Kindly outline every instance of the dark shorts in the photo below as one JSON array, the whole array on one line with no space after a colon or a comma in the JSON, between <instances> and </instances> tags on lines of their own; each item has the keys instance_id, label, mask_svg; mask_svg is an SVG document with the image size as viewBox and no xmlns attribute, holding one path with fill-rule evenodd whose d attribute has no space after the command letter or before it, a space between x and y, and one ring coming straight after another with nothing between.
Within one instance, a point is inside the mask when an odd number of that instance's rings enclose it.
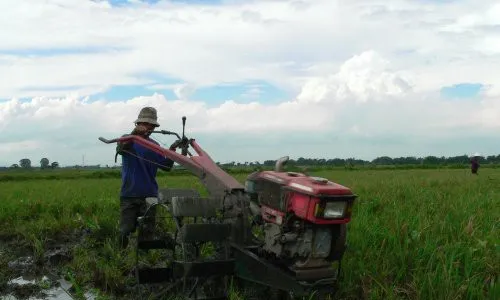
<instances>
[{"instance_id":1,"label":"dark shorts","mask_svg":"<svg viewBox=\"0 0 500 300\"><path fill-rule=\"evenodd\" d=\"M123 236L127 236L136 230L138 225L137 218L145 215L147 208L147 204L144 198L126 198L120 197L120 234ZM145 234L150 234L154 229L155 220L154 219L155 215L154 206L148 213L148 218L145 219L145 224L144 228Z\"/></svg>"}]
</instances>

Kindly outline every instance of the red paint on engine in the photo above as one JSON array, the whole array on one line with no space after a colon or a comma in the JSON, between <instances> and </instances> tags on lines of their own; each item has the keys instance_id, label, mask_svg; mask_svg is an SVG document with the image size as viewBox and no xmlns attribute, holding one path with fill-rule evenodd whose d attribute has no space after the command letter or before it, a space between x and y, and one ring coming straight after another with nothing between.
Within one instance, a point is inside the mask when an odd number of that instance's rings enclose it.
<instances>
[{"instance_id":1,"label":"red paint on engine","mask_svg":"<svg viewBox=\"0 0 500 300\"><path fill-rule=\"evenodd\" d=\"M264 171L259 175L264 179L270 180L272 181L286 186L292 189L301 193L306 193L312 195L352 195L352 192L349 188L328 180L325 182L315 181L313 177L309 177L302 173L286 172Z\"/></svg>"},{"instance_id":2,"label":"red paint on engine","mask_svg":"<svg viewBox=\"0 0 500 300\"><path fill-rule=\"evenodd\" d=\"M350 222L351 216L349 210L343 219L327 219L316 216L316 206L321 202L320 197L350 196L354 196L352 192L349 188L323 178L311 177L301 173L289 172L263 171L258 174L261 179L274 182L286 188L285 194L286 212L295 214L298 218L303 219L316 224L340 224ZM277 221L280 217L284 217L285 213L262 205L262 214L264 219L269 222L278 223Z\"/></svg>"},{"instance_id":3,"label":"red paint on engine","mask_svg":"<svg viewBox=\"0 0 500 300\"><path fill-rule=\"evenodd\" d=\"M262 205L261 208L261 212L262 216L265 221L281 225L284 219L285 213L278 210L276 210L267 206Z\"/></svg>"},{"instance_id":4,"label":"red paint on engine","mask_svg":"<svg viewBox=\"0 0 500 300\"><path fill-rule=\"evenodd\" d=\"M308 195L296 193L290 193L290 197L288 199L288 205L287 210L289 211L293 211L295 215L296 215L301 218L305 219L307 218L310 207L309 207L311 202L310 199L311 197Z\"/></svg>"}]
</instances>

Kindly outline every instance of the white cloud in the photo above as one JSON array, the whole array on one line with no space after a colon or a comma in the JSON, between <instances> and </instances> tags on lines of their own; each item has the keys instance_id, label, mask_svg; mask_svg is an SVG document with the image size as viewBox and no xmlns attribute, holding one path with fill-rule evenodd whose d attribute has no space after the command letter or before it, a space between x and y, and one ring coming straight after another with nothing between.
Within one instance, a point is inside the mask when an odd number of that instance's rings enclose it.
<instances>
[{"instance_id":1,"label":"white cloud","mask_svg":"<svg viewBox=\"0 0 500 300\"><path fill-rule=\"evenodd\" d=\"M175 94L178 98L182 100L186 100L194 93L195 89L196 88L192 85L188 84L177 84L179 85L175 85L174 89L173 89Z\"/></svg>"},{"instance_id":2,"label":"white cloud","mask_svg":"<svg viewBox=\"0 0 500 300\"><path fill-rule=\"evenodd\" d=\"M436 3L424 5L405 1L333 1L329 0L301 1L308 4L297 10L297 1L254 1L250 3L204 7L163 2L154 6L147 5L113 8L104 2L80 1L10 1L0 3L0 28L10 28L0 33L3 49L72 48L95 49L91 53L75 54L51 57L25 57L1 56L0 76L6 79L0 85L0 97L17 96L25 86L87 85L104 87L115 84L142 83L133 74L151 71L183 79L196 86L249 79L263 79L295 90L301 87L299 77L319 75L308 71L307 67L324 64L338 65L354 54L373 49L384 55L394 55L395 51L412 50L412 54L398 56L390 60L397 66L419 67L427 61L438 58L439 69L432 69L433 79L455 68L453 64L443 65L443 60L459 57L470 56L464 63L480 74L484 66L476 66L470 55L478 51L493 51L488 40L496 38L494 33L487 35L477 32L462 38L440 33L448 27L455 26L456 20L473 12L488 8L495 13L494 1L465 1L444 6ZM107 47L115 48L99 54L94 52ZM254 16L249 23L249 13Z\"/></svg>"},{"instance_id":3,"label":"white cloud","mask_svg":"<svg viewBox=\"0 0 500 300\"><path fill-rule=\"evenodd\" d=\"M402 96L412 89L409 82L400 75L390 71L389 66L389 62L373 51L367 51L351 58L341 65L339 72L330 76L312 79L304 85L302 92L298 96L299 101L310 102L335 101L339 102L347 100L363 102L370 101L378 101L388 99L392 96Z\"/></svg>"},{"instance_id":4,"label":"white cloud","mask_svg":"<svg viewBox=\"0 0 500 300\"><path fill-rule=\"evenodd\" d=\"M120 102L90 101L73 97L63 98L35 98L27 103L14 100L0 103L0 116L5 117L2 130L3 142L14 141L18 143L25 141L44 142L42 153L52 157L58 157L62 164L78 163L82 153L86 153L86 161L112 164L112 149L97 141L98 136L114 137L130 131L139 110L144 106L155 106L159 112L159 121L163 128L180 132L180 119L184 114L188 119L187 135L195 138L202 137L202 145L210 142L210 137L224 135L227 143L234 139L241 141L245 139L259 143L259 139L277 135L289 137L287 142L294 144L295 137L307 144L314 140L317 135L329 134L338 138L368 140L386 139L392 137L420 138L425 137L432 141L491 133L500 129L500 98L486 96L479 102L472 101L458 102L445 101L435 94L413 92L406 81L399 76L399 70L391 70L389 61L373 51L369 51L352 57L329 75L312 79L306 84L297 99L277 104L224 102L221 106L209 107L203 101L181 100L170 100L159 94L149 97L140 97ZM229 149L223 144L210 144L218 160L260 160L278 156L272 151L261 153L257 159L250 154L226 153ZM4 158L14 162L20 154L15 143L4 147ZM33 152L29 146L25 153L40 156L40 150ZM172 142L170 138L161 137L167 147ZM286 144L273 151L288 151ZM272 141L268 141L261 146L273 147ZM295 153L301 147L294 147L291 151ZM11 152L6 151L10 146Z\"/></svg>"},{"instance_id":5,"label":"white cloud","mask_svg":"<svg viewBox=\"0 0 500 300\"><path fill-rule=\"evenodd\" d=\"M475 7L471 7L470 6L471 10L465 14L461 16L454 22L444 27L443 30L447 30L453 32L464 32L470 30L480 29L486 26L496 26L500 25L500 4L496 3L496 5L488 1L486 6L480 5ZM492 5L488 5L490 3Z\"/></svg>"},{"instance_id":6,"label":"white cloud","mask_svg":"<svg viewBox=\"0 0 500 300\"><path fill-rule=\"evenodd\" d=\"M457 1L446 4L397 0L235 1L231 4L205 6L178 4L162 1L156 5L138 4L116 8L103 1L58 0L36 1L7 1L0 2L0 28L10 28L0 32L0 99L34 98L30 101L11 100L0 102L0 122L1 164L17 162L21 154L33 155L34 161L39 161L40 151L59 158L62 164L78 163L84 151L89 162L111 162L111 149L96 140L99 135L113 136L129 131L140 108L147 104L158 108L163 128L180 130L180 116L187 115L190 133L202 136L206 144L217 134L225 134L242 142L244 137L257 143L260 132L262 138L281 133L288 136L291 151L307 151L294 138L307 139L302 144L309 144L320 134L361 141L391 136L445 141L459 136L458 132L495 139L500 125L500 68L496 68L500 58L498 39L499 5L494 1ZM292 96L284 103L268 104L257 101L264 91L260 86L252 86L242 95L255 102L242 104L230 101L215 107L209 106L200 99L190 99L195 89L217 84L228 84L250 80L266 81L288 91ZM159 94L117 102L90 102L86 97L118 84L142 84L151 89L171 89L182 101L172 101ZM462 82L483 83L488 87L479 100L451 102L440 99L439 88ZM245 154L227 153L227 146L213 144L214 151L228 159L251 156L255 152ZM320 154L330 148L330 156L342 155L334 150L343 148L331 141L331 145L310 147L312 152ZM156 74L177 79L182 83L168 84L148 78L143 74ZM277 150L262 142L263 151L257 159L273 157ZM402 156L406 148L387 148L373 148L373 155L399 150ZM15 55L20 49L33 55ZM406 141L408 152L417 149ZM56 56L43 49L57 49ZM468 151L489 152L489 148Z\"/></svg>"}]
</instances>

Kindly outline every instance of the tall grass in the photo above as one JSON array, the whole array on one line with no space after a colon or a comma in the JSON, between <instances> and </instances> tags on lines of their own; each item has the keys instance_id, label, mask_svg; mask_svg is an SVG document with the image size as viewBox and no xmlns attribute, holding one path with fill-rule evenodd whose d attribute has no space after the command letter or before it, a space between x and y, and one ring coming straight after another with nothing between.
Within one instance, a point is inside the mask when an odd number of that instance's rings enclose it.
<instances>
[{"instance_id":1,"label":"tall grass","mask_svg":"<svg viewBox=\"0 0 500 300\"><path fill-rule=\"evenodd\" d=\"M431 170L374 170L354 171L336 170L314 171L311 175L323 176L351 188L358 196L348 234L349 247L342 265L343 275L337 296L343 299L500 299L499 277L500 267L499 241L500 201L500 172L496 169L482 169L479 176L472 176L468 170L452 169ZM20 250L25 246L40 260L50 244L65 239L74 240L73 258L61 271L79 286L94 286L109 294L126 293L131 282L128 273L133 266L133 253L118 250L116 239L119 217L118 193L120 184L119 178L51 179L0 182L0 240L16 240ZM164 187L195 187L204 192L203 187L191 176L159 176L159 184ZM7 269L7 258L0 260L0 270ZM233 175L242 182L247 174ZM6 280L8 274L2 270L0 280ZM76 244L84 236L86 242ZM154 253L149 259L159 259Z\"/></svg>"}]
</instances>

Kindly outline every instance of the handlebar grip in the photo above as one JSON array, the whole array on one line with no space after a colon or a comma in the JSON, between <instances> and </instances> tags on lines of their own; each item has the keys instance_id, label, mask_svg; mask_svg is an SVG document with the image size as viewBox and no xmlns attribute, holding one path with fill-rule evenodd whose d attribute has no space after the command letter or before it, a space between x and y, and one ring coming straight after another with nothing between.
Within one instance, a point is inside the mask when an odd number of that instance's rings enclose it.
<instances>
[{"instance_id":1,"label":"handlebar grip","mask_svg":"<svg viewBox=\"0 0 500 300\"><path fill-rule=\"evenodd\" d=\"M99 137L98 139L103 142L109 144L117 141L117 139L113 139L109 140L102 137Z\"/></svg>"}]
</instances>

